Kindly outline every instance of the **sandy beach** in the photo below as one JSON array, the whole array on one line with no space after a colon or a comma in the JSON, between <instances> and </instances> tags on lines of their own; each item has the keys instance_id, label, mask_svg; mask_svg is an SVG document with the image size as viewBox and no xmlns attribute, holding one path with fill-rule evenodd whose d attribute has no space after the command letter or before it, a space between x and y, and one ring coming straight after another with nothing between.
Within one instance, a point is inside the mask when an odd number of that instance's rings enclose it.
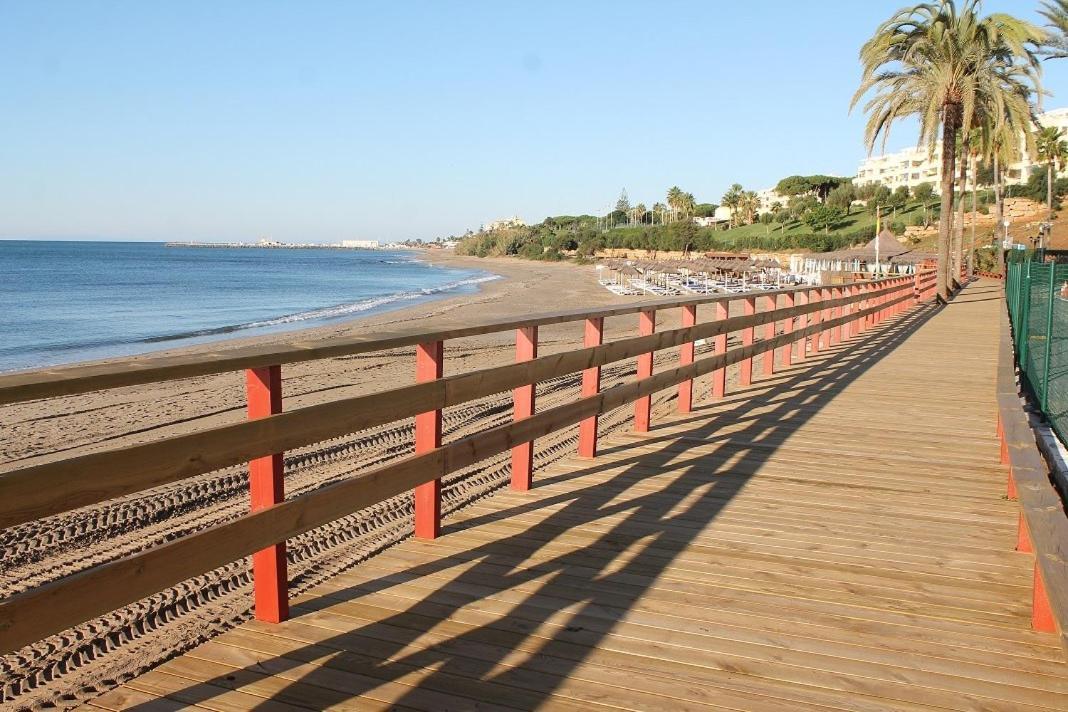
<instances>
[{"instance_id":1,"label":"sandy beach","mask_svg":"<svg viewBox=\"0 0 1068 712\"><path fill-rule=\"evenodd\" d=\"M0 660L0 683L17 708L64 706L98 693L248 617L252 598L247 561L238 561ZM242 515L249 507L245 467L232 467L70 513L0 531L0 597L8 595ZM232 373L0 407L0 471L243 420L244 414L243 373ZM215 351L252 342L334 337L417 324L428 329L523 314L619 304L636 299L614 295L597 285L594 267L507 259L477 259L437 253L426 256L432 261L487 270L504 278L485 283L477 294L448 298L360 319L287 334L199 345L183 352ZM289 541L289 571L293 596L408 536L411 526L410 497L398 497ZM286 410L376 391L414 382L413 348L284 366L283 385ZM290 497L347 477L358 470L407 455L413 450L411 421L391 424L286 453L286 492ZM447 515L504 485L510 475L507 456L498 456L445 479L442 508ZM512 362L515 334L501 333L446 343L446 375ZM511 419L511 395L504 394L448 409L443 416L446 441ZM542 355L581 345L581 322L543 328L539 336ZM539 408L561 404L578 395L578 375L538 384ZM536 442L536 467L566 455L575 446L574 428ZM606 320L606 340L637 333L634 315ZM633 361L604 368L604 384L611 385L634 375ZM627 407L601 418L604 432L625 426L631 411ZM677 313L660 315L658 329L678 325ZM675 352L658 354L658 366L675 362ZM663 393L656 402L662 408L672 394Z\"/></svg>"}]
</instances>

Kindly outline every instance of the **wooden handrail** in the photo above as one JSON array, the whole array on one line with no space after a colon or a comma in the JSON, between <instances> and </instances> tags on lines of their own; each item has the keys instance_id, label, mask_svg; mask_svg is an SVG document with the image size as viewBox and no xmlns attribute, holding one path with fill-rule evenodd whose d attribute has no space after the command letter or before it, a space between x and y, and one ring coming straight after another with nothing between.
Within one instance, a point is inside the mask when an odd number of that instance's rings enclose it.
<instances>
[{"instance_id":1,"label":"wooden handrail","mask_svg":"<svg viewBox=\"0 0 1068 712\"><path fill-rule=\"evenodd\" d=\"M518 419L254 511L238 519L54 581L0 601L0 655L221 566L503 452L657 392L744 361L845 326L888 316L930 296L931 276L882 280L865 290L836 299L812 300L787 308L713 321L532 359L528 361L425 382L384 392L262 417L247 422L0 474L0 527L59 512L232 464L463 402L494 393L706 338L822 311L824 319L761 341L726 350L628 383L584 395L578 400ZM660 301L629 307L631 313L652 310ZM419 343L444 333L420 334ZM842 307L860 303L861 308L842 313ZM746 297L732 295L707 301L715 302Z\"/></svg>"},{"instance_id":2,"label":"wooden handrail","mask_svg":"<svg viewBox=\"0 0 1068 712\"><path fill-rule=\"evenodd\" d=\"M0 529L230 466L273 453L285 451L524 386L703 339L803 315L833 305L849 304L891 293L896 287L884 287L864 295L856 295L826 302L791 307L619 340L600 346L559 353L530 360L307 407L244 422L222 426L150 442L111 449L0 473Z\"/></svg>"},{"instance_id":3,"label":"wooden handrail","mask_svg":"<svg viewBox=\"0 0 1068 712\"><path fill-rule=\"evenodd\" d=\"M280 365L347 356L518 329L639 313L643 310L660 310L678 307L726 302L737 299L739 295L723 295L661 299L594 310L584 309L558 311L517 318L513 317L434 330L416 328L331 339L253 345L214 352L165 356L146 356L99 364L77 365L4 374L0 375L0 405L135 385L140 385L268 366ZM808 290L810 286L778 290L776 294ZM861 284L872 284L890 281L885 279Z\"/></svg>"},{"instance_id":4,"label":"wooden handrail","mask_svg":"<svg viewBox=\"0 0 1068 712\"><path fill-rule=\"evenodd\" d=\"M1033 583L1032 624L1035 629L1058 633L1063 647L1068 653L1068 521L1063 500L1051 481L1049 468L1038 448L1017 382L1012 336L1006 305L1000 316L1000 337L996 394L998 406L998 432L1001 439L1003 463L1009 465L1008 488L1010 497L1016 497L1020 507L1018 550L1033 552L1035 559Z\"/></svg>"}]
</instances>

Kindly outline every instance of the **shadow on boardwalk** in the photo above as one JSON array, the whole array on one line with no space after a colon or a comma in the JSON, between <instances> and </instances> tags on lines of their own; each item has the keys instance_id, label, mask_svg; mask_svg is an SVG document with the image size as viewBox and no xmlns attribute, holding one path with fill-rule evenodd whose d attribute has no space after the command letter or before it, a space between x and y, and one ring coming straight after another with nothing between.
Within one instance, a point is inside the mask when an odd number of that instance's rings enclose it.
<instances>
[{"instance_id":1,"label":"shadow on boardwalk","mask_svg":"<svg viewBox=\"0 0 1068 712\"><path fill-rule=\"evenodd\" d=\"M322 610L345 600L359 604L366 596L436 573L422 585L435 590L425 598L376 622L352 619L352 629L270 660L270 666L250 665L246 672L277 675L315 660L328 666L290 674L272 700L264 700L264 708L299 703L301 682L321 688L311 707L340 704L410 675L416 667L426 671L417 686L392 698L399 708L425 708L430 691L459 696L458 707L482 703L530 710L544 703L677 558L746 484L751 476L724 473L756 473L782 442L859 376L938 312L930 305L904 314L853 340L755 385L756 389L772 388L760 399L761 414L746 416L747 392L727 397L737 407L672 420L674 432L662 438L653 430L646 445L682 437L719 443L720 453L687 455L678 446L627 456L627 445L605 449L617 457L611 462L592 461L538 480L538 484L559 484L612 469L611 479L450 525L443 535L553 505L559 508L540 522L462 553L467 564L443 585L441 576L458 565L455 558L443 558L305 600L293 611L297 622L307 610ZM432 627L474 601L522 586L530 590L502 616L457 635L438 635L436 644L412 645ZM609 528L587 530L593 542L564 552L544 549L560 532L614 516L622 518ZM232 675L184 688L179 698L188 703L206 702L234 684ZM668 462L679 475L651 491L619 495ZM567 625L542 627L543 621L560 619L558 596L572 602ZM340 685L336 676L338 668L353 673ZM340 654L324 664L324 648ZM727 435L720 432L725 425L743 426ZM546 671L546 658L552 658L551 673ZM732 455L724 465L724 448Z\"/></svg>"}]
</instances>

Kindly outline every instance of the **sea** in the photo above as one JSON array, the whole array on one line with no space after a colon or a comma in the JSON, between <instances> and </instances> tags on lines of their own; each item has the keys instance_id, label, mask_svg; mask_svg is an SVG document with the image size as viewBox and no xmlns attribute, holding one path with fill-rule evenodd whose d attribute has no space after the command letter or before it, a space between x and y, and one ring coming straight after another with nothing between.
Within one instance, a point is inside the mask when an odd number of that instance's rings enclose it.
<instances>
[{"instance_id":1,"label":"sea","mask_svg":"<svg viewBox=\"0 0 1068 712\"><path fill-rule=\"evenodd\" d=\"M488 272L433 265L419 259L418 252L385 250L168 247L164 243L1 240L0 245L0 372L144 353L229 338L282 332L345 320L479 290L479 284L499 278Z\"/></svg>"}]
</instances>

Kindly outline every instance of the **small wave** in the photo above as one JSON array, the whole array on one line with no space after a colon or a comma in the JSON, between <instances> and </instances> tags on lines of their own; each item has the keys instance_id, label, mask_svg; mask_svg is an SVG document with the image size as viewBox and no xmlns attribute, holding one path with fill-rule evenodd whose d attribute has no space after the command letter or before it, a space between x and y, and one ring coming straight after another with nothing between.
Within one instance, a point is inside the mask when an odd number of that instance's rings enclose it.
<instances>
[{"instance_id":1,"label":"small wave","mask_svg":"<svg viewBox=\"0 0 1068 712\"><path fill-rule=\"evenodd\" d=\"M354 302L316 309L264 320L185 332L176 334L146 338L142 343L157 343L176 340L226 334L244 330L268 328L307 321L324 321L368 311L394 303L418 299L500 279L501 275L488 275L459 280L434 287L395 293Z\"/></svg>"}]
</instances>

